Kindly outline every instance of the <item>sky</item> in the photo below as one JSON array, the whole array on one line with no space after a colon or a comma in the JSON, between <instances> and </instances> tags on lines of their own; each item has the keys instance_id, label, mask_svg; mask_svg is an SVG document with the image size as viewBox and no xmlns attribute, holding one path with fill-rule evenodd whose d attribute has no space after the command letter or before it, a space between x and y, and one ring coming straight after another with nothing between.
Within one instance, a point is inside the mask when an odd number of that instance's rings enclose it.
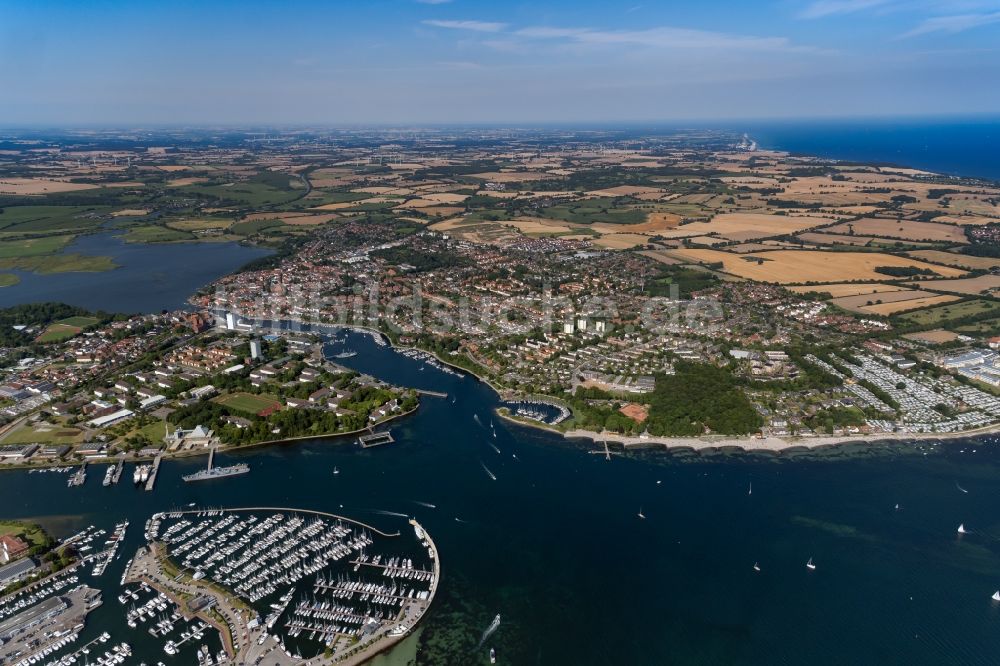
<instances>
[{"instance_id":1,"label":"sky","mask_svg":"<svg viewBox=\"0 0 1000 666\"><path fill-rule=\"evenodd\" d=\"M0 125L286 124L583 123L710 121L733 119L829 118L1000 113L1000 0L608 0L475 1L471 0L190 1L0 1Z\"/></svg>"}]
</instances>

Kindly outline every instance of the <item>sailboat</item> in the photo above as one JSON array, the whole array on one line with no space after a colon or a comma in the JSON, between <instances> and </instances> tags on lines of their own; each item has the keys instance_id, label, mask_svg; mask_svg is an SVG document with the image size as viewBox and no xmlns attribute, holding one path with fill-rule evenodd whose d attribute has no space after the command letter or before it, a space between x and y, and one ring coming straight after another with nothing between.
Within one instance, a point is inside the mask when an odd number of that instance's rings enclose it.
<instances>
[{"instance_id":1,"label":"sailboat","mask_svg":"<svg viewBox=\"0 0 1000 666\"><path fill-rule=\"evenodd\" d=\"M339 468L335 466L333 473L334 475L338 475L340 472Z\"/></svg>"},{"instance_id":2,"label":"sailboat","mask_svg":"<svg viewBox=\"0 0 1000 666\"><path fill-rule=\"evenodd\" d=\"M752 495L752 482L750 482L749 486L748 495Z\"/></svg>"},{"instance_id":3,"label":"sailboat","mask_svg":"<svg viewBox=\"0 0 1000 666\"><path fill-rule=\"evenodd\" d=\"M816 566L813 562L812 558L809 558L808 563L807 561L806 567L810 570L815 570Z\"/></svg>"},{"instance_id":4,"label":"sailboat","mask_svg":"<svg viewBox=\"0 0 1000 666\"><path fill-rule=\"evenodd\" d=\"M638 513L638 517L641 519L645 519L645 515L643 513L642 508L641 506Z\"/></svg>"},{"instance_id":5,"label":"sailboat","mask_svg":"<svg viewBox=\"0 0 1000 666\"><path fill-rule=\"evenodd\" d=\"M755 562L753 566L754 571L759 572L761 571L759 564L760 563Z\"/></svg>"},{"instance_id":6,"label":"sailboat","mask_svg":"<svg viewBox=\"0 0 1000 666\"><path fill-rule=\"evenodd\" d=\"M963 524L959 525L957 529L957 533L962 534L968 533L967 532Z\"/></svg>"},{"instance_id":7,"label":"sailboat","mask_svg":"<svg viewBox=\"0 0 1000 666\"><path fill-rule=\"evenodd\" d=\"M991 596L992 600L1000 602L1000 590L998 590Z\"/></svg>"}]
</instances>

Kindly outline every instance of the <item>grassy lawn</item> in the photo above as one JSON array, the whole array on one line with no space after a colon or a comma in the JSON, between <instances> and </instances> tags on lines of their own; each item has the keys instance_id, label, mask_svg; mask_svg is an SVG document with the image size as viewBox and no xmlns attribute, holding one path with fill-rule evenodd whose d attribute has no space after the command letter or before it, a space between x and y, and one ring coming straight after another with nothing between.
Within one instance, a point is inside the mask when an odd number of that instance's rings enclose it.
<instances>
[{"instance_id":1,"label":"grassy lawn","mask_svg":"<svg viewBox=\"0 0 1000 666\"><path fill-rule=\"evenodd\" d=\"M18 233L60 231L77 231L92 230L101 223L96 217L111 210L109 206L64 206L40 205L38 206L17 206L5 207L0 214L0 229L9 233Z\"/></svg>"},{"instance_id":2,"label":"grassy lawn","mask_svg":"<svg viewBox=\"0 0 1000 666\"><path fill-rule=\"evenodd\" d=\"M229 227L229 232L233 234L248 236L256 234L265 230L283 226L282 221L275 219L262 219L236 223Z\"/></svg>"},{"instance_id":3,"label":"grassy lawn","mask_svg":"<svg viewBox=\"0 0 1000 666\"><path fill-rule=\"evenodd\" d=\"M60 324L68 326L73 326L81 328L84 328L98 324L100 320L94 317L80 316L72 316L57 321L56 324Z\"/></svg>"},{"instance_id":4,"label":"grassy lawn","mask_svg":"<svg viewBox=\"0 0 1000 666\"><path fill-rule=\"evenodd\" d=\"M139 429L140 433L145 435L150 440L156 443L160 443L169 434L175 430L175 426L164 421L157 421L146 425Z\"/></svg>"},{"instance_id":5,"label":"grassy lawn","mask_svg":"<svg viewBox=\"0 0 1000 666\"><path fill-rule=\"evenodd\" d=\"M45 331L36 338L36 342L43 343L54 343L70 339L80 333L82 328L58 323L53 323L48 326Z\"/></svg>"},{"instance_id":6,"label":"grassy lawn","mask_svg":"<svg viewBox=\"0 0 1000 666\"><path fill-rule=\"evenodd\" d=\"M281 405L280 400L274 396L266 394L260 395L240 392L221 396L215 399L216 402L232 409L252 414L256 414L265 409Z\"/></svg>"},{"instance_id":7,"label":"grassy lawn","mask_svg":"<svg viewBox=\"0 0 1000 666\"><path fill-rule=\"evenodd\" d=\"M73 235L57 235L38 238L33 238L17 240L6 240L0 243L0 258L14 257L33 256L57 253L63 249L74 237Z\"/></svg>"},{"instance_id":8,"label":"grassy lawn","mask_svg":"<svg viewBox=\"0 0 1000 666\"><path fill-rule=\"evenodd\" d=\"M171 221L165 224L168 228L184 232L199 231L203 231L213 229L224 229L229 228L232 224L232 220L228 219L187 219Z\"/></svg>"},{"instance_id":9,"label":"grassy lawn","mask_svg":"<svg viewBox=\"0 0 1000 666\"><path fill-rule=\"evenodd\" d=\"M77 428L48 424L25 424L9 434L2 440L2 444L25 444L29 443L50 444L70 444L80 441L82 434Z\"/></svg>"},{"instance_id":10,"label":"grassy lawn","mask_svg":"<svg viewBox=\"0 0 1000 666\"><path fill-rule=\"evenodd\" d=\"M0 535L11 535L18 536L25 540L30 546L45 545L49 542L49 538L41 527L37 524L3 520L5 521L0 521Z\"/></svg>"},{"instance_id":11,"label":"grassy lawn","mask_svg":"<svg viewBox=\"0 0 1000 666\"><path fill-rule=\"evenodd\" d=\"M190 240L194 240L194 236L187 232L156 225L147 225L130 228L123 238L126 242L133 243L152 243Z\"/></svg>"}]
</instances>

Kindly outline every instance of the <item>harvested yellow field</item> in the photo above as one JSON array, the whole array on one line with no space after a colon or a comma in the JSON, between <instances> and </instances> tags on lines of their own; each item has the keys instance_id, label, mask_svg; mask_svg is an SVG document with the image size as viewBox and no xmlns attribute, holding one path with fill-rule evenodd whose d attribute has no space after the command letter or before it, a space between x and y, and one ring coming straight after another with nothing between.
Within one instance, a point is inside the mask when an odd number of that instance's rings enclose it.
<instances>
[{"instance_id":1,"label":"harvested yellow field","mask_svg":"<svg viewBox=\"0 0 1000 666\"><path fill-rule=\"evenodd\" d=\"M910 289L899 289L880 293L872 293L839 297L832 299L831 303L845 309L859 312L867 306L882 304L896 303L932 297L939 295L930 292Z\"/></svg>"},{"instance_id":2,"label":"harvested yellow field","mask_svg":"<svg viewBox=\"0 0 1000 666\"><path fill-rule=\"evenodd\" d=\"M933 218L935 222L948 224L963 225L980 225L1000 223L1000 218L996 218L984 216L968 215L946 215Z\"/></svg>"},{"instance_id":3,"label":"harvested yellow field","mask_svg":"<svg viewBox=\"0 0 1000 666\"><path fill-rule=\"evenodd\" d=\"M167 181L166 185L173 187L181 187L206 182L210 179L206 177L185 177L183 178L178 178Z\"/></svg>"},{"instance_id":4,"label":"harvested yellow field","mask_svg":"<svg viewBox=\"0 0 1000 666\"><path fill-rule=\"evenodd\" d=\"M911 340L933 344L941 344L951 342L958 338L958 334L953 332L942 329L931 330L907 334L901 336Z\"/></svg>"},{"instance_id":5,"label":"harvested yellow field","mask_svg":"<svg viewBox=\"0 0 1000 666\"><path fill-rule=\"evenodd\" d=\"M829 284L823 285L821 289L811 286L794 286L787 288L791 291L797 293L807 293L813 291L819 291L830 293L833 298L844 297L866 294L883 293L904 290L906 289L900 285L888 284L858 284L849 283L845 284Z\"/></svg>"},{"instance_id":6,"label":"harvested yellow field","mask_svg":"<svg viewBox=\"0 0 1000 666\"><path fill-rule=\"evenodd\" d=\"M957 300L959 300L959 296L953 296L940 295L922 298L909 300L893 303L885 303L861 308L865 312L885 316L901 312L919 309L943 304Z\"/></svg>"},{"instance_id":7,"label":"harvested yellow field","mask_svg":"<svg viewBox=\"0 0 1000 666\"><path fill-rule=\"evenodd\" d=\"M691 262L707 264L722 263L723 271L743 278L780 284L841 282L855 280L886 280L888 276L875 272L876 267L887 266L929 269L945 277L958 277L964 274L960 269L936 266L903 257L881 253L859 252L826 252L818 250L779 250L741 255L710 249L678 249L670 252L675 256L679 256Z\"/></svg>"},{"instance_id":8,"label":"harvested yellow field","mask_svg":"<svg viewBox=\"0 0 1000 666\"><path fill-rule=\"evenodd\" d=\"M668 265L676 265L682 262L678 259L671 256L667 253L660 250L646 250L638 252L641 254L660 263Z\"/></svg>"},{"instance_id":9,"label":"harvested yellow field","mask_svg":"<svg viewBox=\"0 0 1000 666\"><path fill-rule=\"evenodd\" d=\"M996 267L1000 266L1000 258L980 257L937 250L920 250L907 253L908 255L918 259L951 265L969 269L975 269L990 270Z\"/></svg>"},{"instance_id":10,"label":"harvested yellow field","mask_svg":"<svg viewBox=\"0 0 1000 666\"><path fill-rule=\"evenodd\" d=\"M845 223L828 228L830 232L848 234L852 233L867 236L918 241L941 241L957 243L968 243L962 229L953 225L940 224L929 222L920 222L908 220L897 220L881 218L865 218L849 223Z\"/></svg>"},{"instance_id":11,"label":"harvested yellow field","mask_svg":"<svg viewBox=\"0 0 1000 666\"><path fill-rule=\"evenodd\" d=\"M152 211L149 209L121 209L123 210L116 211L112 213L112 217L139 216L147 215Z\"/></svg>"},{"instance_id":12,"label":"harvested yellow field","mask_svg":"<svg viewBox=\"0 0 1000 666\"><path fill-rule=\"evenodd\" d=\"M650 240L644 235L623 233L621 234L614 234L604 235L594 241L594 245L611 249L627 249L647 244Z\"/></svg>"},{"instance_id":13,"label":"harvested yellow field","mask_svg":"<svg viewBox=\"0 0 1000 666\"><path fill-rule=\"evenodd\" d=\"M73 183L59 180L36 178L5 178L0 181L0 194L7 195L38 195L96 189L99 185L84 183Z\"/></svg>"},{"instance_id":14,"label":"harvested yellow field","mask_svg":"<svg viewBox=\"0 0 1000 666\"><path fill-rule=\"evenodd\" d=\"M515 228L523 234L543 234L568 233L572 231L571 227L564 223L546 218L537 218L523 217L508 221L502 221L501 224Z\"/></svg>"},{"instance_id":15,"label":"harvested yellow field","mask_svg":"<svg viewBox=\"0 0 1000 666\"><path fill-rule=\"evenodd\" d=\"M924 288L953 293L972 295L991 293L1000 288L1000 275L983 275L976 277L963 279L922 281L913 285Z\"/></svg>"},{"instance_id":16,"label":"harvested yellow field","mask_svg":"<svg viewBox=\"0 0 1000 666\"><path fill-rule=\"evenodd\" d=\"M675 231L686 236L695 236L717 234L733 240L751 240L794 233L833 221L809 216L787 216L758 213L724 213L715 216L708 222L695 222L678 227Z\"/></svg>"},{"instance_id":17,"label":"harvested yellow field","mask_svg":"<svg viewBox=\"0 0 1000 666\"><path fill-rule=\"evenodd\" d=\"M822 245L834 245L838 244L842 245L863 246L868 244L876 239L870 236L852 236L841 234L830 234L818 232L807 232L796 235L796 238L808 243L812 243Z\"/></svg>"},{"instance_id":18,"label":"harvested yellow field","mask_svg":"<svg viewBox=\"0 0 1000 666\"><path fill-rule=\"evenodd\" d=\"M162 165L155 167L160 170L164 172L175 172L189 170L193 168L193 167L186 165Z\"/></svg>"}]
</instances>

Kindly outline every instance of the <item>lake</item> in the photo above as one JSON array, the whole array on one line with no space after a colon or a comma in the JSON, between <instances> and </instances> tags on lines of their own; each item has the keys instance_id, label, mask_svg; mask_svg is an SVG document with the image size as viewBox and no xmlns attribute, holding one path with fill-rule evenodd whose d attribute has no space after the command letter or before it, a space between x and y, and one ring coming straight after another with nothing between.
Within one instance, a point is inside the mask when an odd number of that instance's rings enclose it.
<instances>
[{"instance_id":1,"label":"lake","mask_svg":"<svg viewBox=\"0 0 1000 666\"><path fill-rule=\"evenodd\" d=\"M363 451L349 438L267 447L220 456L220 465L237 460L250 464L251 474L216 482L184 484L179 477L204 465L204 459L164 463L154 492L137 491L129 484L102 488L103 466L92 469L85 487L69 489L62 474L0 473L2 516L38 518L63 536L89 523L107 527L127 516L133 523L123 554L98 584L115 595L124 562L141 543L142 524L153 513L197 502L201 506L289 506L336 512L390 531L407 528L405 520L383 512L412 514L429 530L440 551L443 580L420 637L419 664L486 664L487 654L475 644L497 612L503 623L491 639L500 664L572 665L641 664L842 664L846 663L989 664L1000 654L1000 607L989 598L1000 585L1000 451L996 438L888 447L861 446L805 455L653 453L605 458L551 433L508 423L492 414L499 397L475 378L451 376L372 342L367 335L351 333L327 348L332 353L354 350L359 355L339 362L395 383L446 392L449 398L424 397L418 412L391 425L397 443ZM104 629L136 646L136 660L170 663L156 642L126 633L122 608L108 595L81 638ZM960 522L970 533L955 534Z\"/></svg>"},{"instance_id":2,"label":"lake","mask_svg":"<svg viewBox=\"0 0 1000 666\"><path fill-rule=\"evenodd\" d=\"M14 270L21 280L19 284L0 289L0 307L47 301L61 302L94 310L129 313L152 313L184 307L188 297L198 289L256 259L270 254L271 250L226 242L207 242L152 244L127 243L110 232L77 237L63 252L110 256L119 267L107 272L78 272L42 274Z\"/></svg>"}]
</instances>

